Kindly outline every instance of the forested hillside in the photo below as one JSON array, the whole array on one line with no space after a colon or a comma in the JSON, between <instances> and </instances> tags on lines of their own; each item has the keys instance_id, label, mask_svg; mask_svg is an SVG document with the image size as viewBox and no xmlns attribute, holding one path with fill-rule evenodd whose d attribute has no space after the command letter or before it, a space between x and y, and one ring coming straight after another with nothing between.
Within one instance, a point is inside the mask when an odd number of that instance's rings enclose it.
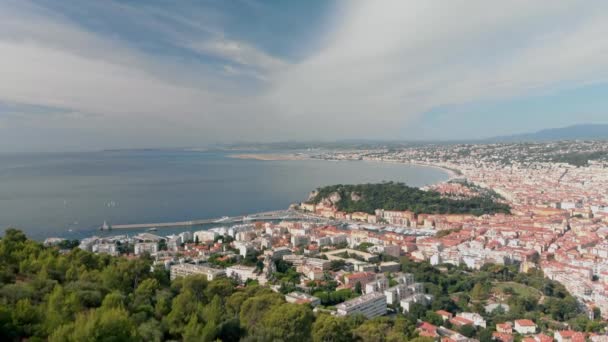
<instances>
[{"instance_id":1,"label":"forested hillside","mask_svg":"<svg viewBox=\"0 0 608 342\"><path fill-rule=\"evenodd\" d=\"M510 209L508 205L498 202L491 196L481 196L460 200L456 200L442 197L437 191L424 191L420 189L408 186L402 183L386 182L387 183L348 185L334 185L319 188L309 202L317 204L329 198L334 194L338 194L340 199L335 204L338 210L350 213L355 212L365 212L373 214L376 209L395 210L403 211L408 210L416 213L437 214L468 214L479 215L497 213L509 213Z\"/></svg>"},{"instance_id":2,"label":"forested hillside","mask_svg":"<svg viewBox=\"0 0 608 342\"><path fill-rule=\"evenodd\" d=\"M202 276L191 276L170 282L166 270L151 271L152 260L146 258L134 259L93 254L75 248L63 254L58 248L47 248L29 239L20 231L9 229L0 241L0 340L9 341L143 341L359 341L429 341L416 335L417 320L421 319L436 324L442 324L434 310L445 310L455 313L465 311L480 312L488 321L488 329L461 328L461 333L483 340L491 335L495 323L522 318L534 319L543 329L562 327L565 320L576 330L599 331L605 326L602 322L589 320L563 286L543 278L540 272L527 274L517 273L516 267L488 265L475 273L460 267L446 266L441 272L427 263L413 263L404 258L401 262L403 271L413 273L417 281L423 282L427 292L435 297L430 307L414 305L409 313L367 320L359 316L337 317L324 313L314 314L310 305L287 304L282 294L257 285L237 286L228 278L209 282ZM511 307L509 312L485 312L483 304L499 293Z\"/></svg>"},{"instance_id":3,"label":"forested hillside","mask_svg":"<svg viewBox=\"0 0 608 342\"><path fill-rule=\"evenodd\" d=\"M30 341L157 341L172 340L195 341L340 341L365 340L375 332L377 321L364 322L361 317L339 318L323 314L314 317L311 306L286 303L283 295L261 286L238 287L229 279L221 279L208 282L204 276L191 276L170 282L167 272L163 270L150 271L152 261L148 259L131 259L89 253L76 248L65 254L54 248L45 248L40 243L30 240L20 231L9 229L0 242L0 341L19 341L26 338ZM415 337L413 322L402 319L382 322L383 334L393 336L395 341L405 341Z\"/></svg>"}]
</instances>

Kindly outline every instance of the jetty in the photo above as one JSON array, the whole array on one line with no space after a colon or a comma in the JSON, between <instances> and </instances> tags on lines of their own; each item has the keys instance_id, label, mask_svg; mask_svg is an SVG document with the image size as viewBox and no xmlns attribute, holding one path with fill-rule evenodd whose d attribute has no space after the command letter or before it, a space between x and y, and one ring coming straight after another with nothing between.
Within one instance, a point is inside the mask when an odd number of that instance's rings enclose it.
<instances>
[{"instance_id":1,"label":"jetty","mask_svg":"<svg viewBox=\"0 0 608 342\"><path fill-rule=\"evenodd\" d=\"M106 223L99 230L136 229L161 228L170 228L179 227L196 226L216 223L219 224L225 224L249 222L260 221L285 220L290 220L308 218L308 216L293 210L281 210L279 211L275 211L265 212L244 216L227 217L211 219L206 219L172 222L148 223L122 224L110 225Z\"/></svg>"}]
</instances>

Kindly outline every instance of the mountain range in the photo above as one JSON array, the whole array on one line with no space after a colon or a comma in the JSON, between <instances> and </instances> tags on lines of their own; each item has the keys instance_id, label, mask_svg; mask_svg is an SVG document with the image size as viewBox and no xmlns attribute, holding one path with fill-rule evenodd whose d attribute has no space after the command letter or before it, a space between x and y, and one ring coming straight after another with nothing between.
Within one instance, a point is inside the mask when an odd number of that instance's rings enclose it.
<instances>
[{"instance_id":1,"label":"mountain range","mask_svg":"<svg viewBox=\"0 0 608 342\"><path fill-rule=\"evenodd\" d=\"M483 139L484 141L501 142L523 142L546 141L569 140L608 140L608 124L581 124L564 127L539 130L536 132L495 137L487 139Z\"/></svg>"}]
</instances>

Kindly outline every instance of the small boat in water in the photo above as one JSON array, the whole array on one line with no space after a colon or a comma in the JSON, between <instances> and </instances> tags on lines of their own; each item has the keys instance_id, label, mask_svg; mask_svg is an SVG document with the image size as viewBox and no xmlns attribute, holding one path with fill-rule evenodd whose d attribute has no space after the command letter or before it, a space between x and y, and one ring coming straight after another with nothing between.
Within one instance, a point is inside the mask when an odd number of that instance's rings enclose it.
<instances>
[{"instance_id":1,"label":"small boat in water","mask_svg":"<svg viewBox=\"0 0 608 342\"><path fill-rule=\"evenodd\" d=\"M152 227L147 230L148 231L152 232L153 231L157 231L157 228L156 227Z\"/></svg>"}]
</instances>

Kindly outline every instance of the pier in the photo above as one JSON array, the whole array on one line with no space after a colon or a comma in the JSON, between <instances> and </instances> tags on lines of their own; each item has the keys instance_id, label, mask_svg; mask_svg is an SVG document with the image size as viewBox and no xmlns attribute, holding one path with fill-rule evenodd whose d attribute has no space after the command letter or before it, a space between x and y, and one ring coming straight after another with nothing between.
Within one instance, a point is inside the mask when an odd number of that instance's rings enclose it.
<instances>
[{"instance_id":1,"label":"pier","mask_svg":"<svg viewBox=\"0 0 608 342\"><path fill-rule=\"evenodd\" d=\"M275 211L259 213L246 216L225 217L221 218L184 221L174 222L150 223L123 224L111 225L111 230L122 229L134 229L157 228L168 228L192 226L196 226L215 223L220 224L226 223L227 224L257 221L266 221L290 219L300 219L307 218L307 216L292 210L282 210L280 211Z\"/></svg>"}]
</instances>

